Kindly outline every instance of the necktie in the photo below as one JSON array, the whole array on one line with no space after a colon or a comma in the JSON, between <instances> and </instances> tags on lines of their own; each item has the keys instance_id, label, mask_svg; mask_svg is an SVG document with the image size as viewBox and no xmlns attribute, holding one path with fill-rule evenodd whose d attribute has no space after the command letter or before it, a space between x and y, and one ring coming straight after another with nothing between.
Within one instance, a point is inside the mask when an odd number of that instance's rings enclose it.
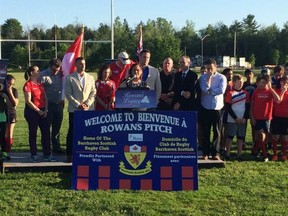
<instances>
[{"instance_id":1,"label":"necktie","mask_svg":"<svg viewBox=\"0 0 288 216\"><path fill-rule=\"evenodd\" d=\"M182 78L185 78L185 75L187 74L183 73L182 74Z\"/></svg>"}]
</instances>

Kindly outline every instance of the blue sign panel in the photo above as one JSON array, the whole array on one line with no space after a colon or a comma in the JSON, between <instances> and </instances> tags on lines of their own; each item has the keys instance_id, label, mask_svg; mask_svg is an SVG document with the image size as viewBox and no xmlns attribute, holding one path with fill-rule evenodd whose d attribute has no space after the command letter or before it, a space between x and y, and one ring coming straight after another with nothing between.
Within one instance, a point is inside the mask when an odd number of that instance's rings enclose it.
<instances>
[{"instance_id":1,"label":"blue sign panel","mask_svg":"<svg viewBox=\"0 0 288 216\"><path fill-rule=\"evenodd\" d=\"M126 88L122 89L118 89L116 92L116 96L115 107L118 108L156 108L157 106L156 94L155 90L143 89L139 89Z\"/></svg>"},{"instance_id":2,"label":"blue sign panel","mask_svg":"<svg viewBox=\"0 0 288 216\"><path fill-rule=\"evenodd\" d=\"M117 189L146 190L163 190L167 191L190 190L198 190L198 185L197 152L196 135L196 112L175 112L171 111L163 112L129 112L105 111L101 112L97 111L75 111L74 116L74 131L72 179L72 189L78 190Z\"/></svg>"}]
</instances>

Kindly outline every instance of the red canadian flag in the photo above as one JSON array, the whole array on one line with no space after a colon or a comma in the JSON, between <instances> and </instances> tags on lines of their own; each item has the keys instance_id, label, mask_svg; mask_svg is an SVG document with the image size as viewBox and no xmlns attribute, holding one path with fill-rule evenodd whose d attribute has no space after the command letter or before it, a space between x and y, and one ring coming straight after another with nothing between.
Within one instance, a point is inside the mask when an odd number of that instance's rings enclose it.
<instances>
[{"instance_id":1,"label":"red canadian flag","mask_svg":"<svg viewBox=\"0 0 288 216\"><path fill-rule=\"evenodd\" d=\"M80 34L71 45L64 56L62 62L62 67L63 77L65 77L76 70L76 68L74 64L76 58L80 57L82 48L83 38L84 33L83 30Z\"/></svg>"}]
</instances>

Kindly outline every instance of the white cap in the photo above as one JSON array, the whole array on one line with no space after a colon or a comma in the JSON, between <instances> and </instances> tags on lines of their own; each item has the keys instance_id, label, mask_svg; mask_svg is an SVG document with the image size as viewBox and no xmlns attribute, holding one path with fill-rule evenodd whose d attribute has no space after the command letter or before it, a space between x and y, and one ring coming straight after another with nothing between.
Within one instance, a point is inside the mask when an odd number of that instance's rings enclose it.
<instances>
[{"instance_id":1,"label":"white cap","mask_svg":"<svg viewBox=\"0 0 288 216\"><path fill-rule=\"evenodd\" d=\"M129 55L125 52L120 52L118 55L118 60L119 58L122 62L122 64L127 65L125 64L130 64L130 62Z\"/></svg>"}]
</instances>

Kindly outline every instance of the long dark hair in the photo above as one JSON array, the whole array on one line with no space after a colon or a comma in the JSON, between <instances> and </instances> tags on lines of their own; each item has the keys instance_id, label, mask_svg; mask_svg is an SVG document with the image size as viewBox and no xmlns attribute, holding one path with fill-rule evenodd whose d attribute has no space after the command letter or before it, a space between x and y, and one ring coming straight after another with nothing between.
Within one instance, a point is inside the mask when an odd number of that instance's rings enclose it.
<instances>
[{"instance_id":1,"label":"long dark hair","mask_svg":"<svg viewBox=\"0 0 288 216\"><path fill-rule=\"evenodd\" d=\"M128 72L130 77L133 77L132 72L133 69L137 66L139 66L141 69L143 74L143 70L140 64L138 63L136 63L134 64L130 67L129 72Z\"/></svg>"},{"instance_id":2,"label":"long dark hair","mask_svg":"<svg viewBox=\"0 0 288 216\"><path fill-rule=\"evenodd\" d=\"M111 70L111 69L109 65L104 65L99 69L98 74L98 80L102 80L102 75L105 70L110 69L110 72ZM110 73L109 78L111 76L111 71Z\"/></svg>"},{"instance_id":3,"label":"long dark hair","mask_svg":"<svg viewBox=\"0 0 288 216\"><path fill-rule=\"evenodd\" d=\"M39 67L36 65L32 65L34 66L30 66L25 72L24 76L25 80L28 80L30 78L32 73L35 69L35 67Z\"/></svg>"}]
</instances>

